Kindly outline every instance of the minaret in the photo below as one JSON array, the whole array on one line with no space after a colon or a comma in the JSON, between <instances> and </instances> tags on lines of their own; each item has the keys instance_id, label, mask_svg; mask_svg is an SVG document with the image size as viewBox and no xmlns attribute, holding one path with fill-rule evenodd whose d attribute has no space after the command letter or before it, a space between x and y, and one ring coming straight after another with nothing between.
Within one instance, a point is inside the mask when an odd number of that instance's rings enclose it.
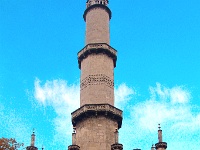
<instances>
[{"instance_id":1,"label":"minaret","mask_svg":"<svg viewBox=\"0 0 200 150\"><path fill-rule=\"evenodd\" d=\"M158 130L158 143L155 144L155 146L156 150L166 150L167 146L167 143L162 141L162 131L159 123Z\"/></svg>"},{"instance_id":2,"label":"minaret","mask_svg":"<svg viewBox=\"0 0 200 150\"><path fill-rule=\"evenodd\" d=\"M111 150L123 150L123 145L118 143L118 133L119 135L118 130L116 127L115 136L115 142L112 146L111 144Z\"/></svg>"},{"instance_id":3,"label":"minaret","mask_svg":"<svg viewBox=\"0 0 200 150\"><path fill-rule=\"evenodd\" d=\"M72 136L72 145L68 146L68 150L80 150L80 148L77 144L76 146L76 129L74 126Z\"/></svg>"},{"instance_id":4,"label":"minaret","mask_svg":"<svg viewBox=\"0 0 200 150\"><path fill-rule=\"evenodd\" d=\"M34 130L31 136L31 142L30 146L26 147L26 150L38 150L37 146L36 148L35 145L35 133Z\"/></svg>"},{"instance_id":5,"label":"minaret","mask_svg":"<svg viewBox=\"0 0 200 150\"><path fill-rule=\"evenodd\" d=\"M76 126L76 145L80 147L81 150L111 150L111 145L116 144L116 129L121 128L122 120L122 111L114 107L114 69L116 65L117 55L117 51L109 45L110 41L109 23L111 18L111 12L108 6L108 0L88 0L86 3L86 9L84 13L83 17L86 23L86 39L85 41L86 45L83 49L78 52L78 62L81 72L80 95L80 108L72 113L72 123L75 128ZM123 146L121 144L121 149L123 149Z\"/></svg>"}]
</instances>

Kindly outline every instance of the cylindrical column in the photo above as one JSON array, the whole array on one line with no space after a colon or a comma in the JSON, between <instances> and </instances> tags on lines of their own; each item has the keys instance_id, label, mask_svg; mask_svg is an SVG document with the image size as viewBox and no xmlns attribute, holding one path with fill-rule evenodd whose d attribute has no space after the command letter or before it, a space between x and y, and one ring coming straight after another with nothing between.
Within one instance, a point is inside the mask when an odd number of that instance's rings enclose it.
<instances>
[{"instance_id":1,"label":"cylindrical column","mask_svg":"<svg viewBox=\"0 0 200 150\"><path fill-rule=\"evenodd\" d=\"M33 134L31 136L31 146L35 146L35 135L33 131Z\"/></svg>"},{"instance_id":2,"label":"cylindrical column","mask_svg":"<svg viewBox=\"0 0 200 150\"><path fill-rule=\"evenodd\" d=\"M115 133L115 143L118 143L119 139L118 141L119 132L118 134L118 128L116 128Z\"/></svg>"},{"instance_id":3,"label":"cylindrical column","mask_svg":"<svg viewBox=\"0 0 200 150\"><path fill-rule=\"evenodd\" d=\"M163 142L162 137L162 131L159 123L158 126L159 124L158 129L159 127L158 132L158 143L155 144L155 146L156 150L166 150L167 146L167 143L165 142Z\"/></svg>"},{"instance_id":4,"label":"cylindrical column","mask_svg":"<svg viewBox=\"0 0 200 150\"><path fill-rule=\"evenodd\" d=\"M80 101L80 105L82 106L86 104L100 104L107 103L114 106L114 68L113 59L106 55L106 54L101 53L99 54L91 54L81 62L81 82Z\"/></svg>"},{"instance_id":5,"label":"cylindrical column","mask_svg":"<svg viewBox=\"0 0 200 150\"><path fill-rule=\"evenodd\" d=\"M109 44L110 42L109 21L111 16L111 14L110 9L105 5L104 4L99 4L94 1L91 0L91 4L90 5L86 4L89 6L85 11L84 16L84 18L86 22L86 45L92 43L105 43ZM103 1L101 2L103 3Z\"/></svg>"},{"instance_id":6,"label":"cylindrical column","mask_svg":"<svg viewBox=\"0 0 200 150\"><path fill-rule=\"evenodd\" d=\"M159 123L159 127L157 128L159 128L158 133L158 142L162 142L162 131Z\"/></svg>"}]
</instances>

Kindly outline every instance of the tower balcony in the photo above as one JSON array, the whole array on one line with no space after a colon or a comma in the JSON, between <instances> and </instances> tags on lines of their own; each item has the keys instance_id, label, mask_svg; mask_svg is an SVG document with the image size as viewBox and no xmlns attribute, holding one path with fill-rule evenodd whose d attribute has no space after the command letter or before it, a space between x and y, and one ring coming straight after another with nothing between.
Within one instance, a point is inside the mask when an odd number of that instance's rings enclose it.
<instances>
[{"instance_id":1,"label":"tower balcony","mask_svg":"<svg viewBox=\"0 0 200 150\"><path fill-rule=\"evenodd\" d=\"M118 124L118 128L121 128L122 122L122 111L119 109L109 104L86 104L70 114L72 115L72 122L73 126L76 126L77 123L82 120L89 117L94 116L104 116L111 119L116 121Z\"/></svg>"},{"instance_id":2,"label":"tower balcony","mask_svg":"<svg viewBox=\"0 0 200 150\"><path fill-rule=\"evenodd\" d=\"M167 143L165 142L160 142L156 144L155 145L156 150L159 148L163 148L166 149L167 147Z\"/></svg>"},{"instance_id":3,"label":"tower balcony","mask_svg":"<svg viewBox=\"0 0 200 150\"><path fill-rule=\"evenodd\" d=\"M117 51L109 45L105 43L92 43L87 45L84 48L78 52L78 59L79 69L81 69L81 64L82 60L86 58L89 55L93 53L97 54L99 53L103 53L112 58L113 59L114 67L116 67L117 53Z\"/></svg>"},{"instance_id":4,"label":"tower balcony","mask_svg":"<svg viewBox=\"0 0 200 150\"><path fill-rule=\"evenodd\" d=\"M27 149L25 150L38 150L38 148L34 146L29 146L25 148Z\"/></svg>"},{"instance_id":5,"label":"tower balcony","mask_svg":"<svg viewBox=\"0 0 200 150\"><path fill-rule=\"evenodd\" d=\"M111 145L111 150L123 150L123 145L118 143Z\"/></svg>"},{"instance_id":6,"label":"tower balcony","mask_svg":"<svg viewBox=\"0 0 200 150\"><path fill-rule=\"evenodd\" d=\"M88 0L86 4L86 6L87 8L91 6L91 5L98 4L104 5L107 6L108 4L108 0Z\"/></svg>"},{"instance_id":7,"label":"tower balcony","mask_svg":"<svg viewBox=\"0 0 200 150\"><path fill-rule=\"evenodd\" d=\"M68 150L80 150L80 147L77 145L70 145L69 147L68 145Z\"/></svg>"},{"instance_id":8,"label":"tower balcony","mask_svg":"<svg viewBox=\"0 0 200 150\"><path fill-rule=\"evenodd\" d=\"M106 10L106 11L109 15L110 20L112 16L111 10L108 8L107 4L108 6L108 0L89 0L86 4L86 10L84 12L83 17L86 22L86 16L89 11L94 8L99 7Z\"/></svg>"}]
</instances>

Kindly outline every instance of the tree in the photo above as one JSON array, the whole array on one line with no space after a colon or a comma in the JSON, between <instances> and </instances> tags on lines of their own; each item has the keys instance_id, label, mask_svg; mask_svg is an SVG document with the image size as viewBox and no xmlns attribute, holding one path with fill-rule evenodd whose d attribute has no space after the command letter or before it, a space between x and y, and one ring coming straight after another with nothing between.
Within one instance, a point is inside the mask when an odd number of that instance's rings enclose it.
<instances>
[{"instance_id":1,"label":"tree","mask_svg":"<svg viewBox=\"0 0 200 150\"><path fill-rule=\"evenodd\" d=\"M4 137L0 138L0 150L17 150L24 145L22 144L24 143L19 143L13 138L9 138L11 139L3 138Z\"/></svg>"}]
</instances>

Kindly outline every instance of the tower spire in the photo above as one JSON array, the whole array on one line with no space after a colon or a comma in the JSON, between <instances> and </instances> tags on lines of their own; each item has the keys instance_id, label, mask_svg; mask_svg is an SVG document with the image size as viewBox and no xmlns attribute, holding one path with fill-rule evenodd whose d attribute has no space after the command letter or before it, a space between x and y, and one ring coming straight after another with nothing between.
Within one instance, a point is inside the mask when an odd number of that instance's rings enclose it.
<instances>
[{"instance_id":1,"label":"tower spire","mask_svg":"<svg viewBox=\"0 0 200 150\"><path fill-rule=\"evenodd\" d=\"M114 133L115 133L115 143L111 145L111 150L123 150L123 145L118 142L119 138L118 140L118 135L119 133L117 127Z\"/></svg>"},{"instance_id":2,"label":"tower spire","mask_svg":"<svg viewBox=\"0 0 200 150\"><path fill-rule=\"evenodd\" d=\"M33 128L33 132L31 136L31 146L35 146L35 132Z\"/></svg>"},{"instance_id":3,"label":"tower spire","mask_svg":"<svg viewBox=\"0 0 200 150\"><path fill-rule=\"evenodd\" d=\"M35 145L35 130L33 128L33 132L31 136L31 142L30 146L26 147L26 150L38 150L37 146L36 148Z\"/></svg>"},{"instance_id":4,"label":"tower spire","mask_svg":"<svg viewBox=\"0 0 200 150\"><path fill-rule=\"evenodd\" d=\"M161 142L162 142L162 132L160 124L158 124L158 141Z\"/></svg>"},{"instance_id":5,"label":"tower spire","mask_svg":"<svg viewBox=\"0 0 200 150\"><path fill-rule=\"evenodd\" d=\"M72 145L68 146L68 150L80 150L80 148L77 144L76 146L76 127L73 127L72 140Z\"/></svg>"},{"instance_id":6,"label":"tower spire","mask_svg":"<svg viewBox=\"0 0 200 150\"><path fill-rule=\"evenodd\" d=\"M158 143L155 144L155 146L156 150L166 150L167 146L167 143L165 142L163 142L162 136L162 132L160 124L158 124Z\"/></svg>"}]
</instances>

